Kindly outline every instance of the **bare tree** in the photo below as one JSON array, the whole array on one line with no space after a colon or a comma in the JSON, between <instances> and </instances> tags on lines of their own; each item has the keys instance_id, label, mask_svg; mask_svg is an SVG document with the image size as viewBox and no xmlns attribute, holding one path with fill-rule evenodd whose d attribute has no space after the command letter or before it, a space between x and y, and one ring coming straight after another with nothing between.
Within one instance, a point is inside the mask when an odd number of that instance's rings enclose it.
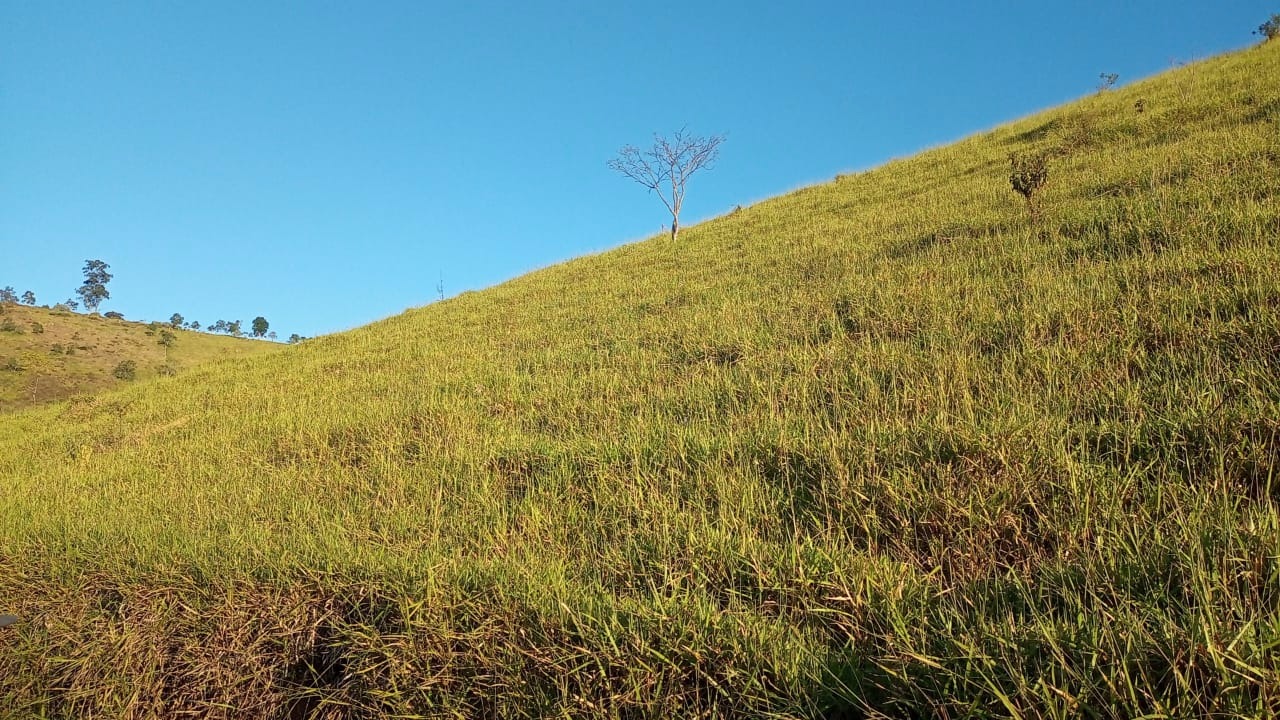
<instances>
[{"instance_id":1,"label":"bare tree","mask_svg":"<svg viewBox=\"0 0 1280 720\"><path fill-rule=\"evenodd\" d=\"M689 178L700 169L711 167L718 156L719 147L726 137L722 135L703 137L688 134L682 128L669 139L655 134L653 147L646 152L630 145L623 147L616 158L609 161L608 167L628 177L657 194L672 216L671 237L673 241L678 237L679 218Z\"/></svg>"}]
</instances>

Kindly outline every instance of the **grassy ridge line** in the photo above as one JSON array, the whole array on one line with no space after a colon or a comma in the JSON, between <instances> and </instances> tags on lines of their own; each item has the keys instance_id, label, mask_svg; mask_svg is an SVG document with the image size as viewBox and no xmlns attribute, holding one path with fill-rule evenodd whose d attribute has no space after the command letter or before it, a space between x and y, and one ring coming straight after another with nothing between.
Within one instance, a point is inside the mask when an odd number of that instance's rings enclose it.
<instances>
[{"instance_id":1,"label":"grassy ridge line","mask_svg":"<svg viewBox=\"0 0 1280 720\"><path fill-rule=\"evenodd\" d=\"M1091 708L1102 715L1265 716L1278 713L1280 639L1276 460L1280 410L1280 227L1276 179L1280 156L1280 50L1266 46L1188 67L866 173L780 197L689 229L678 244L648 241L562 265L283 353L222 365L99 399L0 419L0 478L14 500L0 508L0 592L28 622L0 636L0 704L48 714L292 716L810 716L845 713L1076 716ZM1030 227L1006 180L1009 151L1055 148L1042 227Z\"/></svg>"},{"instance_id":2,"label":"grassy ridge line","mask_svg":"<svg viewBox=\"0 0 1280 720\"><path fill-rule=\"evenodd\" d=\"M168 349L159 343L160 336L146 324L20 305L7 305L0 314L0 412L19 410L124 386L128 381L115 377L114 370L123 360L136 363L136 381L150 380L165 371L176 371L221 358L251 355L277 348L274 344L187 331L163 326L175 339Z\"/></svg>"}]
</instances>

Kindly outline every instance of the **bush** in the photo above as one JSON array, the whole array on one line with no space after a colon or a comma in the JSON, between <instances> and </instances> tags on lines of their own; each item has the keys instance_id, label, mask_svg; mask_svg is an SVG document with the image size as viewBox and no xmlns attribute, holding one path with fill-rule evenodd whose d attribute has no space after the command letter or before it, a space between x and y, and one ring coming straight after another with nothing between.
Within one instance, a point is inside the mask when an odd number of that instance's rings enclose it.
<instances>
[{"instance_id":1,"label":"bush","mask_svg":"<svg viewBox=\"0 0 1280 720\"><path fill-rule=\"evenodd\" d=\"M1280 36L1280 14L1273 14L1269 19L1260 25L1255 33L1262 36L1266 42Z\"/></svg>"},{"instance_id":2,"label":"bush","mask_svg":"<svg viewBox=\"0 0 1280 720\"><path fill-rule=\"evenodd\" d=\"M1036 194L1047 181L1048 173L1048 156L1043 153L1025 155L1015 154L1010 156L1011 167L1010 182L1013 190L1023 196L1027 204L1033 222L1039 218L1039 208L1036 199Z\"/></svg>"},{"instance_id":3,"label":"bush","mask_svg":"<svg viewBox=\"0 0 1280 720\"><path fill-rule=\"evenodd\" d=\"M22 334L24 332L12 318L7 318L0 322L0 332L9 332L18 334Z\"/></svg>"},{"instance_id":4,"label":"bush","mask_svg":"<svg viewBox=\"0 0 1280 720\"><path fill-rule=\"evenodd\" d=\"M18 357L9 357L3 365L3 369L9 371L19 372L23 370L22 363Z\"/></svg>"},{"instance_id":5,"label":"bush","mask_svg":"<svg viewBox=\"0 0 1280 720\"><path fill-rule=\"evenodd\" d=\"M31 329L32 334L44 334L44 329L42 324L34 321L30 323Z\"/></svg>"},{"instance_id":6,"label":"bush","mask_svg":"<svg viewBox=\"0 0 1280 720\"><path fill-rule=\"evenodd\" d=\"M136 362L132 360L125 360L117 364L113 371L113 376L122 380L134 380L136 376Z\"/></svg>"},{"instance_id":7,"label":"bush","mask_svg":"<svg viewBox=\"0 0 1280 720\"><path fill-rule=\"evenodd\" d=\"M157 372L159 376L170 377L176 375L177 371L176 367L170 364L165 364L157 367Z\"/></svg>"},{"instance_id":8,"label":"bush","mask_svg":"<svg viewBox=\"0 0 1280 720\"><path fill-rule=\"evenodd\" d=\"M123 314L119 312L115 311L109 311L102 315L106 318L117 320L123 320L124 318Z\"/></svg>"}]
</instances>

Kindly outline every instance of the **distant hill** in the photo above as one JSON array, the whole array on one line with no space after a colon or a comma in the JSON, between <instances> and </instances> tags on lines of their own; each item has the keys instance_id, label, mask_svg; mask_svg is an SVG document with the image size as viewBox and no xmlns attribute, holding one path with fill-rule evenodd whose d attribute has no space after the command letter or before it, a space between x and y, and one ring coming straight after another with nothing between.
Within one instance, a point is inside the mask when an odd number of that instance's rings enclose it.
<instances>
[{"instance_id":1,"label":"distant hill","mask_svg":"<svg viewBox=\"0 0 1280 720\"><path fill-rule=\"evenodd\" d=\"M11 411L143 381L164 374L171 374L216 359L257 354L280 348L273 343L213 335L149 324L9 303L0 308L0 412ZM173 336L167 348L162 342L161 328ZM121 367L121 363L132 363L132 369Z\"/></svg>"},{"instance_id":2,"label":"distant hill","mask_svg":"<svg viewBox=\"0 0 1280 720\"><path fill-rule=\"evenodd\" d=\"M0 709L18 717L429 718L1280 718L1280 52L1275 41L1101 93L884 166L777 197L682 231L569 262L281 352L199 365L174 376L0 418L0 611L20 619L0 632ZM153 373L162 353L140 327L116 338L108 321L69 317L56 342L85 344L98 379L127 347ZM182 334L176 348L208 341L206 356L252 344ZM1034 203L1013 192L1011 153L1024 159L1017 181Z\"/></svg>"}]
</instances>

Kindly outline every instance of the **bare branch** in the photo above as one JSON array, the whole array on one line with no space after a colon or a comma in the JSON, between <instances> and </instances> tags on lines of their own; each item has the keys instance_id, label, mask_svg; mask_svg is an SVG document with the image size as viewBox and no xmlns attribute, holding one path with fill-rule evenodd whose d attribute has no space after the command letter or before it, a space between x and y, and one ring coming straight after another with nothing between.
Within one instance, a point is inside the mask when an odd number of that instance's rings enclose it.
<instances>
[{"instance_id":1,"label":"bare branch","mask_svg":"<svg viewBox=\"0 0 1280 720\"><path fill-rule=\"evenodd\" d=\"M672 240L676 239L679 227L679 216L690 177L700 169L712 167L718 155L720 145L726 137L722 135L703 137L687 134L685 128L681 128L669 139L655 133L653 146L647 152L630 145L623 147L616 158L608 162L608 167L656 193L672 216L671 232Z\"/></svg>"}]
</instances>

